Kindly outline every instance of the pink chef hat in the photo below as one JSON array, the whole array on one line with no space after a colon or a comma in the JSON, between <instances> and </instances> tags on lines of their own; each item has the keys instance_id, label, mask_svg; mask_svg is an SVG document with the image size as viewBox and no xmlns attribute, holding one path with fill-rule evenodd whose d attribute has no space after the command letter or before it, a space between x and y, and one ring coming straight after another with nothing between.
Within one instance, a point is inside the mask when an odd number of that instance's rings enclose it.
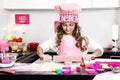
<instances>
[{"instance_id":1,"label":"pink chef hat","mask_svg":"<svg viewBox=\"0 0 120 80\"><path fill-rule=\"evenodd\" d=\"M57 5L56 4L55 9L59 14L60 16L59 21L62 22L74 22L78 23L79 19L78 18L78 14L79 14L81 9L79 5L74 3L62 3L64 4Z\"/></svg>"}]
</instances>

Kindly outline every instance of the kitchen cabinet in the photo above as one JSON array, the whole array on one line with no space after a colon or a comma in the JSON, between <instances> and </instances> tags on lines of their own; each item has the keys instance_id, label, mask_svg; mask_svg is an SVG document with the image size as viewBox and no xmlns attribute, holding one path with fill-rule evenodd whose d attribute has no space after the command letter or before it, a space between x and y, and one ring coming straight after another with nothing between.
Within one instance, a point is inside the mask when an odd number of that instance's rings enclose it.
<instances>
[{"instance_id":1,"label":"kitchen cabinet","mask_svg":"<svg viewBox=\"0 0 120 80\"><path fill-rule=\"evenodd\" d=\"M57 4L59 4L63 2L65 0L4 0L4 9L54 9L54 6Z\"/></svg>"},{"instance_id":2,"label":"kitchen cabinet","mask_svg":"<svg viewBox=\"0 0 120 80\"><path fill-rule=\"evenodd\" d=\"M110 8L115 7L119 7L119 0L93 0L92 3L93 8L109 8L112 7Z\"/></svg>"},{"instance_id":3,"label":"kitchen cabinet","mask_svg":"<svg viewBox=\"0 0 120 80\"><path fill-rule=\"evenodd\" d=\"M78 4L82 7L80 8L107 8L111 7L109 8L115 7L119 7L120 1L118 0L4 0L4 9L54 9L54 6L57 4L64 3L68 3L73 2Z\"/></svg>"},{"instance_id":4,"label":"kitchen cabinet","mask_svg":"<svg viewBox=\"0 0 120 80\"><path fill-rule=\"evenodd\" d=\"M35 0L4 0L4 9L32 9L33 7L33 1Z\"/></svg>"},{"instance_id":5,"label":"kitchen cabinet","mask_svg":"<svg viewBox=\"0 0 120 80\"><path fill-rule=\"evenodd\" d=\"M83 8L91 8L92 7L91 4L91 0L4 0L4 9L54 9L54 6L61 3L73 2L78 4Z\"/></svg>"},{"instance_id":6,"label":"kitchen cabinet","mask_svg":"<svg viewBox=\"0 0 120 80\"><path fill-rule=\"evenodd\" d=\"M55 5L59 4L64 2L64 0L34 0L33 7L35 9L54 9Z\"/></svg>"},{"instance_id":7,"label":"kitchen cabinet","mask_svg":"<svg viewBox=\"0 0 120 80\"><path fill-rule=\"evenodd\" d=\"M81 8L92 8L92 0L66 0L63 2L67 3L72 2L80 5Z\"/></svg>"}]
</instances>

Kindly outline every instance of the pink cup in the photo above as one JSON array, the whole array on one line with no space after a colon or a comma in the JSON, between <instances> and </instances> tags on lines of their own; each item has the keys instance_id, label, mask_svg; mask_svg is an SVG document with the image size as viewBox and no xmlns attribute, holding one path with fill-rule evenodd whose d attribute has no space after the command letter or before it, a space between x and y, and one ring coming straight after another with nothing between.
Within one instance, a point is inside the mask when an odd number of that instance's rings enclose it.
<instances>
[{"instance_id":1,"label":"pink cup","mask_svg":"<svg viewBox=\"0 0 120 80\"><path fill-rule=\"evenodd\" d=\"M80 74L81 68L79 65L77 68L76 66L76 72L79 72Z\"/></svg>"},{"instance_id":2,"label":"pink cup","mask_svg":"<svg viewBox=\"0 0 120 80\"><path fill-rule=\"evenodd\" d=\"M95 74L95 70L93 69L86 69L86 72L89 74Z\"/></svg>"},{"instance_id":3,"label":"pink cup","mask_svg":"<svg viewBox=\"0 0 120 80\"><path fill-rule=\"evenodd\" d=\"M69 66L66 66L62 67L62 73L65 74L70 74L71 72L71 67Z\"/></svg>"}]
</instances>

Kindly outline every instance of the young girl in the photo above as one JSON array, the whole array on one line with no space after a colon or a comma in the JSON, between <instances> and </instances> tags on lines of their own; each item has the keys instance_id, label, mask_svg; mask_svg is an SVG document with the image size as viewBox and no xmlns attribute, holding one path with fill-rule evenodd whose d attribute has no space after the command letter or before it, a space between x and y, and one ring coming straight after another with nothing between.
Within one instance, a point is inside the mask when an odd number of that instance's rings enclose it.
<instances>
[{"instance_id":1,"label":"young girl","mask_svg":"<svg viewBox=\"0 0 120 80\"><path fill-rule=\"evenodd\" d=\"M44 58L45 59L51 59L51 56L49 55L45 55L44 52L49 51L47 50L51 49L56 52L58 53L58 57L60 55L71 55L75 56L73 55L83 56L85 60L90 60L92 56L97 57L102 55L103 53L103 48L97 43L92 40L92 39L85 35L81 33L81 28L78 24L79 20L78 17L79 11L80 13L80 9L79 5L71 3L65 3L63 4L62 4L55 6L55 10L59 13L60 17L59 21L60 23L57 28L56 31L56 36L52 37L48 40L38 46L38 50L37 48L38 54L39 56ZM90 54L87 54L88 51L92 51L94 53Z\"/></svg>"}]
</instances>

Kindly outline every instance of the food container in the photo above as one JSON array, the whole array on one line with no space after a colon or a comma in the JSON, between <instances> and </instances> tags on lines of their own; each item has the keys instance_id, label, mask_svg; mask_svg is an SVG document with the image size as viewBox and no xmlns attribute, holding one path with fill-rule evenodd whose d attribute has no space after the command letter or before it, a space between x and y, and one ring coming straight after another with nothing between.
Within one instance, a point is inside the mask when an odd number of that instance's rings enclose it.
<instances>
[{"instance_id":1,"label":"food container","mask_svg":"<svg viewBox=\"0 0 120 80\"><path fill-rule=\"evenodd\" d=\"M2 52L0 55L0 68L11 67L15 64L17 56L17 53L6 53L6 56L3 56Z\"/></svg>"},{"instance_id":2,"label":"food container","mask_svg":"<svg viewBox=\"0 0 120 80\"><path fill-rule=\"evenodd\" d=\"M19 49L22 49L25 45L27 43L23 42L9 42L9 45L12 51L13 52L17 52L22 50Z\"/></svg>"},{"instance_id":3,"label":"food container","mask_svg":"<svg viewBox=\"0 0 120 80\"><path fill-rule=\"evenodd\" d=\"M95 74L95 70L93 69L86 69L87 74Z\"/></svg>"},{"instance_id":4,"label":"food container","mask_svg":"<svg viewBox=\"0 0 120 80\"><path fill-rule=\"evenodd\" d=\"M104 71L109 71L113 70L109 67L104 69L106 70Z\"/></svg>"},{"instance_id":5,"label":"food container","mask_svg":"<svg viewBox=\"0 0 120 80\"><path fill-rule=\"evenodd\" d=\"M58 75L62 74L62 70L60 69L56 69L55 73L56 71L56 75L57 73Z\"/></svg>"},{"instance_id":6,"label":"food container","mask_svg":"<svg viewBox=\"0 0 120 80\"><path fill-rule=\"evenodd\" d=\"M81 69L81 67L79 66L76 67L76 72L80 73Z\"/></svg>"},{"instance_id":7,"label":"food container","mask_svg":"<svg viewBox=\"0 0 120 80\"><path fill-rule=\"evenodd\" d=\"M105 69L96 69L96 70L98 73L102 73L105 72Z\"/></svg>"},{"instance_id":8,"label":"food container","mask_svg":"<svg viewBox=\"0 0 120 80\"><path fill-rule=\"evenodd\" d=\"M71 72L71 67L69 66L66 66L62 67L62 73L65 74L70 74Z\"/></svg>"}]
</instances>

